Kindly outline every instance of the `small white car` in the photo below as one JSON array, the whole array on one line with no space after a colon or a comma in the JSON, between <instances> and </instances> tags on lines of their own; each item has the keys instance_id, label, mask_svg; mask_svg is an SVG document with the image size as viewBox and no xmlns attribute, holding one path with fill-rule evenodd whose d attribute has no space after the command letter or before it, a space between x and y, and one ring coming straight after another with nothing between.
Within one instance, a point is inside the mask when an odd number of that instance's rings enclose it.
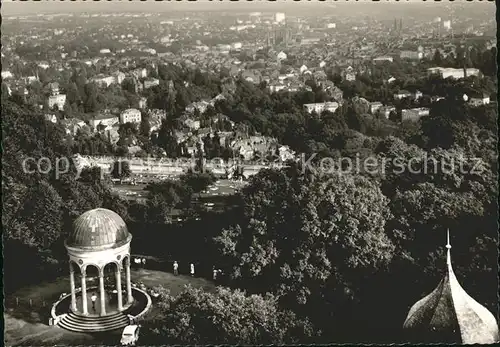
<instances>
[{"instance_id":1,"label":"small white car","mask_svg":"<svg viewBox=\"0 0 500 347\"><path fill-rule=\"evenodd\" d=\"M129 325L124 328L120 342L121 346L135 346L138 340L140 327L139 325Z\"/></svg>"}]
</instances>

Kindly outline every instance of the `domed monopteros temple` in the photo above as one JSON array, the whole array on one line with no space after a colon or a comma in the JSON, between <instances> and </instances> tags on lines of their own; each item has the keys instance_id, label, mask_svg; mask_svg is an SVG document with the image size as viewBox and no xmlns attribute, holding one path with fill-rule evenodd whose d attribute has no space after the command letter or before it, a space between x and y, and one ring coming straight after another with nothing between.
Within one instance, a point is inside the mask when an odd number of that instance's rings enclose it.
<instances>
[{"instance_id":1,"label":"domed monopteros temple","mask_svg":"<svg viewBox=\"0 0 500 347\"><path fill-rule=\"evenodd\" d=\"M434 291L412 306L404 323L405 336L411 343L451 343L474 344L486 344L498 342L499 338L498 326L495 317L487 309L470 297L460 285L453 271L450 252L449 234L448 233L447 252L447 270L444 277Z\"/></svg>"},{"instance_id":2,"label":"domed monopteros temple","mask_svg":"<svg viewBox=\"0 0 500 347\"><path fill-rule=\"evenodd\" d=\"M130 245L132 238L123 219L113 211L101 208L97 208L84 213L73 222L73 227L65 243L69 257L70 287L71 294L54 305L52 315L58 325L69 330L89 332L111 330L121 328L130 323L131 311L138 312L150 304L151 300L147 294L135 288L132 292L130 265ZM134 295L144 299L134 305ZM125 283L125 289L121 287L123 279Z\"/></svg>"}]
</instances>

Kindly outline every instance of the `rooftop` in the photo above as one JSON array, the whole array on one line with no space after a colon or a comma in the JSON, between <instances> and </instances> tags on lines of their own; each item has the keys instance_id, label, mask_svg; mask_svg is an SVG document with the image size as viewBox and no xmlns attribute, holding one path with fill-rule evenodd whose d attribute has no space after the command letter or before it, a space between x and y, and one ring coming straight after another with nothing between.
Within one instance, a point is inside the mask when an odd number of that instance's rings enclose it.
<instances>
[{"instance_id":1,"label":"rooftop","mask_svg":"<svg viewBox=\"0 0 500 347\"><path fill-rule=\"evenodd\" d=\"M494 316L484 307L467 294L458 281L452 268L450 251L449 232L447 238L447 270L445 276L434 291L417 302L410 310L403 326L410 336L421 342L428 342L477 344L475 343L485 344L494 343L499 341L498 325Z\"/></svg>"},{"instance_id":2,"label":"rooftop","mask_svg":"<svg viewBox=\"0 0 500 347\"><path fill-rule=\"evenodd\" d=\"M102 208L97 208L84 213L73 222L73 227L66 241L66 245L69 247L92 251L98 251L106 249L110 249L119 247L130 241L132 237L129 233L126 225L122 218L116 213L110 210Z\"/></svg>"}]
</instances>

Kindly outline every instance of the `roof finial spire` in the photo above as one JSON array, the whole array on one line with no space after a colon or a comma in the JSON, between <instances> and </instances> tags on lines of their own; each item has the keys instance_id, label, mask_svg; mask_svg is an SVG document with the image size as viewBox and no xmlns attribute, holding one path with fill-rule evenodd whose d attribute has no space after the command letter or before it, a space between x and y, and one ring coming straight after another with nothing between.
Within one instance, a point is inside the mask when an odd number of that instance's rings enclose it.
<instances>
[{"instance_id":1,"label":"roof finial spire","mask_svg":"<svg viewBox=\"0 0 500 347\"><path fill-rule=\"evenodd\" d=\"M446 246L447 250L447 265L450 266L451 266L451 254L450 250L451 248L449 232L449 227L447 230L447 242Z\"/></svg>"}]
</instances>

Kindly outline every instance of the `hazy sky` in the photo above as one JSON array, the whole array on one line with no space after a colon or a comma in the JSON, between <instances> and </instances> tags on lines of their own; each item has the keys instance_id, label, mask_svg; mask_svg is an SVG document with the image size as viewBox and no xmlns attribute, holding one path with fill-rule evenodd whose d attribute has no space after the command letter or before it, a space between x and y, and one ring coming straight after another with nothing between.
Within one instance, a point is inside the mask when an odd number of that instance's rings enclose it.
<instances>
[{"instance_id":1,"label":"hazy sky","mask_svg":"<svg viewBox=\"0 0 500 347\"><path fill-rule=\"evenodd\" d=\"M23 1L1 0L2 4L1 13L5 15L48 13L87 12L115 12L119 11L130 12L142 11L146 12L191 11L203 11L207 10L228 11L234 10L239 11L285 11L310 8L310 9L340 7L348 7L355 8L361 6L391 7L400 9L409 6L444 6L447 2L436 3L432 1L412 0L401 1L397 2L393 0L383 0L378 3L374 3L370 0L350 1L343 0L339 1L327 0L323 2L316 0L308 1L278 0L273 2L265 0L245 1L232 1L228 0L220 1L199 0L195 1L163 1L159 2L151 0L145 1L114 0L110 1L86 1L82 0L72 1L49 0L45 1ZM474 1L474 6L489 5L494 9L494 1L489 3ZM465 1L465 0L453 2L457 4Z\"/></svg>"}]
</instances>

